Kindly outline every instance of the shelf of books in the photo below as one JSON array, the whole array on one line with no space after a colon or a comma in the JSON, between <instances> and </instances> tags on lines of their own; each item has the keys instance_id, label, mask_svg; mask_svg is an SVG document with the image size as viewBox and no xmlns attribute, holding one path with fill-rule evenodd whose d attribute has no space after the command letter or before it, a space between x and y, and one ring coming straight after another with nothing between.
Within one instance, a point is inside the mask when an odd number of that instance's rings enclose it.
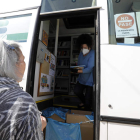
<instances>
[{"instance_id":1,"label":"shelf of books","mask_svg":"<svg viewBox=\"0 0 140 140\"><path fill-rule=\"evenodd\" d=\"M60 76L56 77L56 79L69 79L68 75L67 77L62 76L58 77Z\"/></svg>"},{"instance_id":2,"label":"shelf of books","mask_svg":"<svg viewBox=\"0 0 140 140\"><path fill-rule=\"evenodd\" d=\"M69 95L74 95L74 88L77 82L77 77L78 79L79 74L71 73L70 70L70 66L77 66L79 53L80 53L80 49L79 51L76 44L77 36L72 37L72 36L69 37L59 37L58 41L57 56L56 74L55 83L55 94L64 95L62 94Z\"/></svg>"},{"instance_id":3,"label":"shelf of books","mask_svg":"<svg viewBox=\"0 0 140 140\"><path fill-rule=\"evenodd\" d=\"M62 94L66 94L68 95L70 91L69 92L70 86L70 57L71 41L71 37L60 37L58 40L57 58L56 72L55 85L55 93Z\"/></svg>"}]
</instances>

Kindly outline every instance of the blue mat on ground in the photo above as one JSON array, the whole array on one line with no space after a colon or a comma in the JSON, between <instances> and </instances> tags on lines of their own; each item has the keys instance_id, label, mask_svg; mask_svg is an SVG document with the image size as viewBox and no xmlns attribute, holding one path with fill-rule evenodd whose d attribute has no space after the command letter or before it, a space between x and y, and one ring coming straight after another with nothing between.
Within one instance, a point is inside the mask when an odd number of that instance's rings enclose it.
<instances>
[{"instance_id":1,"label":"blue mat on ground","mask_svg":"<svg viewBox=\"0 0 140 140\"><path fill-rule=\"evenodd\" d=\"M80 125L78 123L74 124L71 124L59 122L50 118L48 118L48 122L46 128L46 135L45 140L82 140L81 137Z\"/></svg>"},{"instance_id":2,"label":"blue mat on ground","mask_svg":"<svg viewBox=\"0 0 140 140\"><path fill-rule=\"evenodd\" d=\"M47 109L42 111L42 115L46 117L49 117L53 115L54 114L58 115L59 117L65 120L66 120L66 114L69 110L70 109L66 109L59 107L60 108L51 107L47 108Z\"/></svg>"}]
</instances>

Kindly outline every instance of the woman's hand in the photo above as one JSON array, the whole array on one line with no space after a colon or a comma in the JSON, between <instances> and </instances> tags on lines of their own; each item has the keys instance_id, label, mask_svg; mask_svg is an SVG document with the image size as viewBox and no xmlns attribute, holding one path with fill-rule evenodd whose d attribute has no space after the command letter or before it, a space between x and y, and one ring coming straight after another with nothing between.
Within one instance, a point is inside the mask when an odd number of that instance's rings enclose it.
<instances>
[{"instance_id":1,"label":"woman's hand","mask_svg":"<svg viewBox=\"0 0 140 140\"><path fill-rule=\"evenodd\" d=\"M41 117L42 127L42 132L43 130L46 126L47 124L47 122L45 118L46 117L40 116Z\"/></svg>"},{"instance_id":2,"label":"woman's hand","mask_svg":"<svg viewBox=\"0 0 140 140\"><path fill-rule=\"evenodd\" d=\"M80 69L79 68L78 73L83 73L83 71L84 70Z\"/></svg>"},{"instance_id":3,"label":"woman's hand","mask_svg":"<svg viewBox=\"0 0 140 140\"><path fill-rule=\"evenodd\" d=\"M78 71L78 69L71 69L73 68L69 69L72 71L70 72L77 73Z\"/></svg>"}]
</instances>

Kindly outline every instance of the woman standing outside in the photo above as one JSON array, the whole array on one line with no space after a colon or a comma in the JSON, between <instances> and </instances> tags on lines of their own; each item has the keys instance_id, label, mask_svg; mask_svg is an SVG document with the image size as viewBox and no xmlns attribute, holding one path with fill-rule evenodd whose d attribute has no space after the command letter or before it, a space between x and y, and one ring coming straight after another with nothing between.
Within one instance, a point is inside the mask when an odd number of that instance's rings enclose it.
<instances>
[{"instance_id":1,"label":"woman standing outside","mask_svg":"<svg viewBox=\"0 0 140 140\"><path fill-rule=\"evenodd\" d=\"M15 42L7 41L0 40L0 140L43 140L43 130L46 126L46 120L45 118L41 116L40 112L39 112L36 104L31 96L27 93L23 91L19 85L19 82L21 82L24 74L25 68L25 66L24 57L20 48L19 44Z\"/></svg>"},{"instance_id":2,"label":"woman standing outside","mask_svg":"<svg viewBox=\"0 0 140 140\"><path fill-rule=\"evenodd\" d=\"M75 69L71 69L71 71L75 73L79 73L79 76L77 80L77 83L74 89L74 93L78 96L81 101L81 104L78 105L78 108L85 107L86 110L90 110L91 108L92 97L94 81L93 83L93 72L94 64L95 52L96 51L92 50L92 42L93 44L92 37L90 35L86 34L83 34L78 37L77 42L78 47L82 50L81 51L78 58L78 66L83 65L85 65L84 69L80 70ZM86 91L85 95L83 94L84 90L86 90Z\"/></svg>"}]
</instances>

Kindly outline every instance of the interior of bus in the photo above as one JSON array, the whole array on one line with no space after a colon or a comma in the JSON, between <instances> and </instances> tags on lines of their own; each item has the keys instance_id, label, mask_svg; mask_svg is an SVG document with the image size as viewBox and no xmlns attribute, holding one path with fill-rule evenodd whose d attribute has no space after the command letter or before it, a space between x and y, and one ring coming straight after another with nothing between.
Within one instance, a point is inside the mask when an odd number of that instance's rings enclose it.
<instances>
[{"instance_id":1,"label":"interior of bus","mask_svg":"<svg viewBox=\"0 0 140 140\"><path fill-rule=\"evenodd\" d=\"M76 46L76 41L78 37L82 34L88 34L92 37L93 43L92 48L94 51L96 47L95 23L96 25L95 18L96 20L95 14L90 14L88 15L84 15L67 17L56 19L58 18L48 19L46 21L44 17L43 21L41 21L40 27L40 31L41 35L43 30L46 32L48 36L48 44L46 47L49 52L53 54L56 58L55 80L54 91L53 104L43 104L45 105L39 107L40 110L44 110L49 107L61 107L72 110L79 110L77 105L81 103L81 102L79 98L74 94L74 88L77 82L77 79L79 74L72 73L70 69L70 66L77 66L78 61L78 57L81 50ZM93 78L94 84L92 94L92 99L91 108L87 111L94 112L95 104L94 100L95 98L95 78L96 76L95 67L94 65L93 72ZM90 128L86 130L89 131L91 135L89 135L89 140L91 139L93 140L93 135L94 129L93 131L94 126L93 123L90 123ZM38 81L39 74L39 70L37 74L36 72L34 81ZM38 91L39 86L34 85L34 91ZM39 69L41 65L36 64L36 70ZM81 134L83 135L81 136L86 138L86 134ZM85 110L84 106L80 110L85 111ZM42 38L41 36L39 41L43 42L42 41L43 36ZM84 89L83 94L85 94L86 90L85 91ZM89 115L87 114L85 112L85 115ZM84 132L85 130L87 128L84 128Z\"/></svg>"},{"instance_id":2,"label":"interior of bus","mask_svg":"<svg viewBox=\"0 0 140 140\"><path fill-rule=\"evenodd\" d=\"M80 52L76 45L76 40L79 35L84 34L91 34L94 41L94 21L92 16L87 17L81 16L82 17L67 18L63 19L59 19L59 32L58 41L57 56L57 60L55 80L55 89L54 96L60 96L59 97L60 98L55 98L54 102L55 106L60 105L72 106L75 107L79 101L75 96L74 91L74 87L77 81L78 75L79 74L72 74L70 71L69 67L72 66L76 66L78 62L78 56ZM55 41L56 33L55 35L56 27L55 29L57 21L55 20L46 21L46 22L50 22L49 35L48 50L52 53L54 54L55 48ZM67 98L71 96L63 96L61 96L58 95L71 95L73 99ZM82 22L80 22L84 19L86 21ZM65 50L66 54L62 54ZM94 44L93 47L92 49L94 49Z\"/></svg>"}]
</instances>

